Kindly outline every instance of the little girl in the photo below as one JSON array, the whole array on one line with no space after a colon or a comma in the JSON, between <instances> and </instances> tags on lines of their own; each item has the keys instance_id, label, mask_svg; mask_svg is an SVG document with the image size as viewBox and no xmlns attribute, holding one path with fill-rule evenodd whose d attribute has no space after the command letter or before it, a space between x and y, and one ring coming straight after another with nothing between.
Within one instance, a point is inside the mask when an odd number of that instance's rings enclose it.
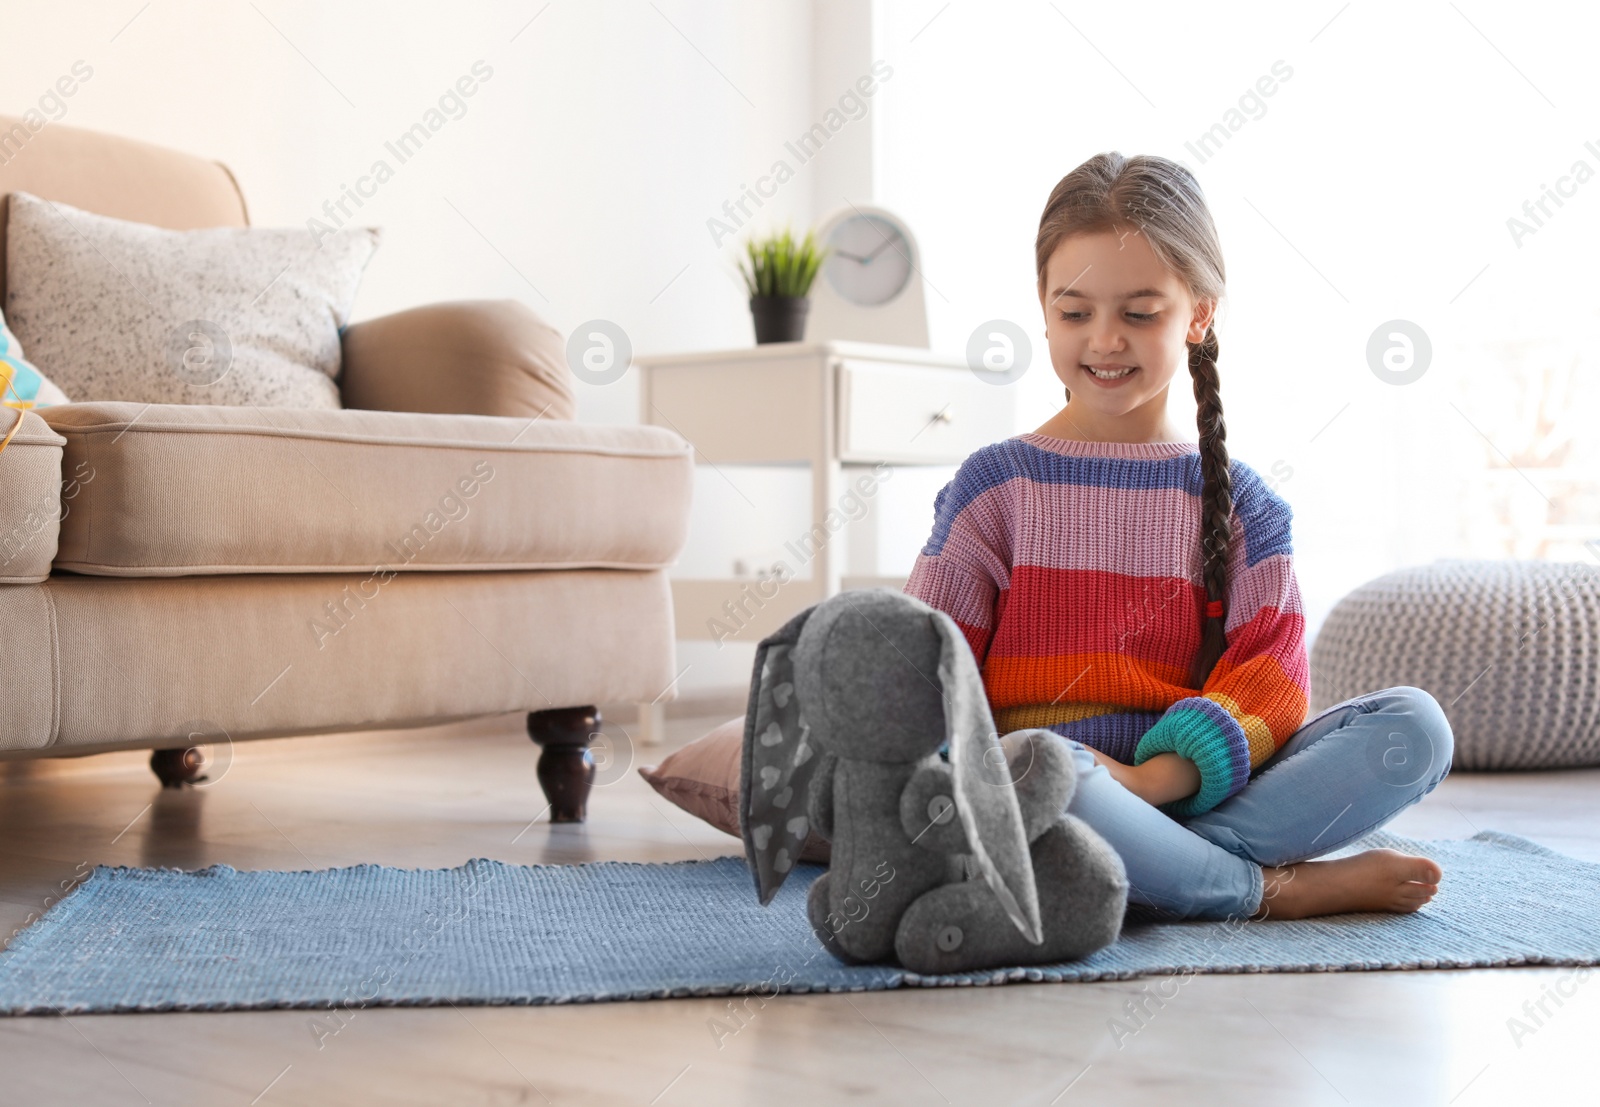
<instances>
[{"instance_id":1,"label":"little girl","mask_svg":"<svg viewBox=\"0 0 1600 1107\"><path fill-rule=\"evenodd\" d=\"M1176 918L1292 918L1352 911L1414 912L1434 896L1442 872L1432 859L1379 848L1338 860L1308 861L1360 838L1433 790L1449 771L1454 738L1439 704L1422 689L1402 685L1346 700L1307 720L1309 669L1301 598L1292 565L1291 510L1255 470L1227 455L1212 319L1226 281L1217 233L1197 181L1175 161L1097 154L1057 183L1044 209L1036 242L1038 285L1052 365L1066 387L1067 406L1036 430L974 451L936 498L934 526L904 590L955 619L979 662L999 733L1040 726L1068 738L1079 774L1069 808L1108 840L1126 862L1131 901ZM1199 443L1185 441L1166 419L1169 384L1186 362L1198 404Z\"/></svg>"}]
</instances>

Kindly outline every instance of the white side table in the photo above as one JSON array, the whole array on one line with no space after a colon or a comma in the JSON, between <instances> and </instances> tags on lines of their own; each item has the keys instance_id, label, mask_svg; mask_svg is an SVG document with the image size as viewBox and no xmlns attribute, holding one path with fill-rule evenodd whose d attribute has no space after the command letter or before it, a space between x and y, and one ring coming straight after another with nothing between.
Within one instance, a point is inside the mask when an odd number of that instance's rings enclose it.
<instances>
[{"instance_id":1,"label":"white side table","mask_svg":"<svg viewBox=\"0 0 1600 1107\"><path fill-rule=\"evenodd\" d=\"M676 632L679 640L713 640L737 624L737 640L758 642L804 608L846 589L877 586L904 587L905 576L876 576L876 536L872 514L852 526L854 541L845 541L845 528L830 533L825 522L851 487L845 470L879 465L956 465L979 447L1016 434L1016 389L980 380L962 357L923 349L849 341L771 343L743 349L634 358L640 371L641 422L674 429L694 446L697 463L807 465L811 473L811 539L786 544L795 574L809 567L810 577L672 580ZM662 708L657 704L640 709L644 744L660 740Z\"/></svg>"}]
</instances>

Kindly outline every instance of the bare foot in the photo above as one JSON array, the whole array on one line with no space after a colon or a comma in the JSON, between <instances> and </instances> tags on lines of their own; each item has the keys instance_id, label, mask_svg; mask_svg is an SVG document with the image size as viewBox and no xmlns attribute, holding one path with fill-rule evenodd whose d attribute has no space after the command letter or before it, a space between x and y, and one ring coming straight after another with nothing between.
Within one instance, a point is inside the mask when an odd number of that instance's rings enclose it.
<instances>
[{"instance_id":1,"label":"bare foot","mask_svg":"<svg viewBox=\"0 0 1600 1107\"><path fill-rule=\"evenodd\" d=\"M1306 861L1283 867L1263 867L1265 887L1261 908L1252 918L1294 919L1331 914L1365 911L1415 912L1436 894L1442 871L1439 865L1427 857L1405 854L1389 848L1375 848L1347 858L1322 861Z\"/></svg>"}]
</instances>

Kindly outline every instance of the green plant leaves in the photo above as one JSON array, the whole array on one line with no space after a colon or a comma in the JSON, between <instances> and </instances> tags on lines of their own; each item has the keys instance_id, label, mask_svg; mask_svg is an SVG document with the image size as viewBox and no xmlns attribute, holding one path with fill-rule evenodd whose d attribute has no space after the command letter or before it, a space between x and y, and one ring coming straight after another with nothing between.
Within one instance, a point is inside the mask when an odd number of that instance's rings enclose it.
<instances>
[{"instance_id":1,"label":"green plant leaves","mask_svg":"<svg viewBox=\"0 0 1600 1107\"><path fill-rule=\"evenodd\" d=\"M745 242L748 265L741 263L740 270L751 296L806 297L829 249L817 250L813 231L808 231L802 241L797 244L788 228L761 241L752 239Z\"/></svg>"}]
</instances>

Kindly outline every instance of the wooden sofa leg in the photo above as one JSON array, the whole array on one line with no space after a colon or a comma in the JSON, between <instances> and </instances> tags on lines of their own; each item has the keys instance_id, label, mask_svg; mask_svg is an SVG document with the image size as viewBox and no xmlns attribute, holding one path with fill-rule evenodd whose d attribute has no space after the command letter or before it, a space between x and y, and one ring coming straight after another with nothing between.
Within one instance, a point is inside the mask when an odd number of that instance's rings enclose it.
<instances>
[{"instance_id":1,"label":"wooden sofa leg","mask_svg":"<svg viewBox=\"0 0 1600 1107\"><path fill-rule=\"evenodd\" d=\"M597 708L591 705L531 712L526 719L529 737L542 748L537 768L538 779L550 805L551 823L582 822L586 819L586 805L594 774L594 764L584 756L591 737L600 730L601 716Z\"/></svg>"},{"instance_id":2,"label":"wooden sofa leg","mask_svg":"<svg viewBox=\"0 0 1600 1107\"><path fill-rule=\"evenodd\" d=\"M181 749L158 749L151 752L150 767L160 781L163 788L177 788L205 779L200 773L205 764L201 751L197 748Z\"/></svg>"}]
</instances>

